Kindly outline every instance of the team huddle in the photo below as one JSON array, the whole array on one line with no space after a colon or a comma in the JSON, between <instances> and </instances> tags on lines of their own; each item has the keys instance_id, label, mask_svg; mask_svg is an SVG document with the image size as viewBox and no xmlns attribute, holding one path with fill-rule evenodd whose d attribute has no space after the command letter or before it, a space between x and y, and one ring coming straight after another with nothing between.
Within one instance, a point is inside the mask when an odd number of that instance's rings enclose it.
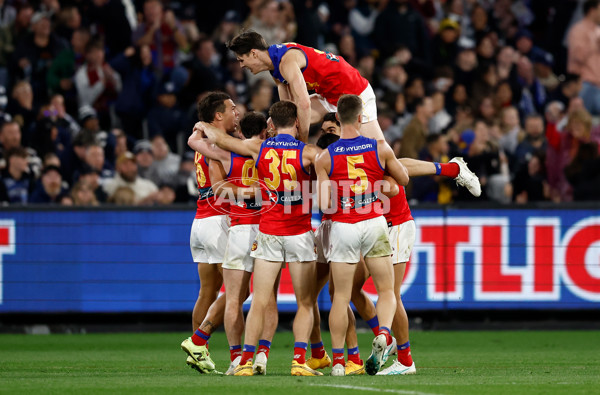
<instances>
[{"instance_id":1,"label":"team huddle","mask_svg":"<svg viewBox=\"0 0 600 395\"><path fill-rule=\"evenodd\" d=\"M321 369L332 366L331 375L400 375L417 373L410 349L407 315L400 297L400 288L415 237L415 227L403 188L413 176L440 175L453 178L477 197L481 192L479 181L460 157L444 164L397 158L385 140L378 124L374 93L367 80L340 57L294 43L267 46L261 35L250 31L238 35L229 44L241 65L255 74L269 70L276 82L281 100L271 107L268 121L263 114L250 112L240 120L234 103L226 93L214 92L205 97L198 104L199 119L187 143L194 149L199 198L190 238L193 259L198 265L201 287L193 314L195 333L180 345L188 355L186 363L201 373L217 371L206 347L212 332L223 323L230 349L231 361L225 375L265 375L272 340L278 324L277 296L281 267L288 264L298 309L293 323L294 345L291 374L297 376L321 376ZM327 353L322 341L317 297L328 280L332 303L329 319L332 357ZM360 356L350 300L375 334L370 355L364 362ZM311 225L311 196L313 187L323 216L319 229L314 234ZM323 133L315 145L307 143L309 126L323 121ZM361 288L370 275L379 296L376 307ZM249 295L249 282L254 272L252 303L244 325L242 306ZM398 354L392 364L382 369L389 357ZM311 347L311 358L305 358L309 342ZM226 293L217 297L223 283ZM317 92L309 96L307 88Z\"/></svg>"}]
</instances>

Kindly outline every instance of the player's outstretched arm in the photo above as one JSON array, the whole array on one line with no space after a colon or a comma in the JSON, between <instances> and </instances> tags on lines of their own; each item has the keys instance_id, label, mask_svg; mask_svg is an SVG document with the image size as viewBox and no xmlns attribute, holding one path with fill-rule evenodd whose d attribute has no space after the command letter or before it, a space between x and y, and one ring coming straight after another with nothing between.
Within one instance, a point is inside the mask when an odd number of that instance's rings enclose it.
<instances>
[{"instance_id":1,"label":"player's outstretched arm","mask_svg":"<svg viewBox=\"0 0 600 395\"><path fill-rule=\"evenodd\" d=\"M278 90L279 98L280 101L288 100L286 101L293 101L289 90L289 86L275 79Z\"/></svg>"},{"instance_id":2,"label":"player's outstretched arm","mask_svg":"<svg viewBox=\"0 0 600 395\"><path fill-rule=\"evenodd\" d=\"M262 141L255 139L240 140L229 135L224 131L204 122L200 122L203 129L210 142L214 143L220 148L227 151L236 153L239 155L252 157L257 160Z\"/></svg>"},{"instance_id":3,"label":"player's outstretched arm","mask_svg":"<svg viewBox=\"0 0 600 395\"><path fill-rule=\"evenodd\" d=\"M331 158L328 151L324 151L316 156L315 169L317 177L317 190L319 207L323 212L331 207L331 183L328 175L331 167Z\"/></svg>"},{"instance_id":4,"label":"player's outstretched arm","mask_svg":"<svg viewBox=\"0 0 600 395\"><path fill-rule=\"evenodd\" d=\"M390 175L398 184L403 186L407 185L409 181L409 177L408 172L404 165L396 158L390 146L384 141L377 141L378 145L378 153L380 161L383 165L385 169Z\"/></svg>"},{"instance_id":5,"label":"player's outstretched arm","mask_svg":"<svg viewBox=\"0 0 600 395\"><path fill-rule=\"evenodd\" d=\"M211 160L209 163L209 176L211 181L213 192L217 196L224 194L225 196L229 193L235 196L242 196L245 198L251 198L255 196L257 192L256 188L252 187L241 187L226 180L226 173L221 161Z\"/></svg>"},{"instance_id":6,"label":"player's outstretched arm","mask_svg":"<svg viewBox=\"0 0 600 395\"><path fill-rule=\"evenodd\" d=\"M304 56L300 51L295 50L287 52L281 61L279 68L281 74L288 83L288 87L291 99L298 107L299 131L298 140L302 141L306 143L308 139L311 115L311 105L305 81L300 67L298 61L304 61Z\"/></svg>"}]
</instances>

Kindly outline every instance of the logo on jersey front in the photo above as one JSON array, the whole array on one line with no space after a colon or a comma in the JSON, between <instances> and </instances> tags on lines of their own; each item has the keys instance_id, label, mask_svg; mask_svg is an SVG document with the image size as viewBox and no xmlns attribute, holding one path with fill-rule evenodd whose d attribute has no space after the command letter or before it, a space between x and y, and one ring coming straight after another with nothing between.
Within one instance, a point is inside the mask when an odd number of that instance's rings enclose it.
<instances>
[{"instance_id":1,"label":"logo on jersey front","mask_svg":"<svg viewBox=\"0 0 600 395\"><path fill-rule=\"evenodd\" d=\"M277 193L269 190L267 190L267 193L269 197L269 200L274 203L277 203L279 199L279 197Z\"/></svg>"},{"instance_id":2,"label":"logo on jersey front","mask_svg":"<svg viewBox=\"0 0 600 395\"><path fill-rule=\"evenodd\" d=\"M337 147L336 147L334 151L340 153L338 152L342 152L346 149L343 148L345 147L339 146Z\"/></svg>"},{"instance_id":3,"label":"logo on jersey front","mask_svg":"<svg viewBox=\"0 0 600 395\"><path fill-rule=\"evenodd\" d=\"M350 209L354 207L355 203L354 199L350 197L341 197L341 204L343 209Z\"/></svg>"}]
</instances>

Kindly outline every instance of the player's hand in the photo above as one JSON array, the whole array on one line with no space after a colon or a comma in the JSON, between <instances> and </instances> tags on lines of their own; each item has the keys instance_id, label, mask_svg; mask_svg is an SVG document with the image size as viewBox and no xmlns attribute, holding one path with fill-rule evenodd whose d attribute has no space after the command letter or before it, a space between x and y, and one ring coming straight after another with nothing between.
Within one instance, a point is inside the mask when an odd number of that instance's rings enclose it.
<instances>
[{"instance_id":1,"label":"player's hand","mask_svg":"<svg viewBox=\"0 0 600 395\"><path fill-rule=\"evenodd\" d=\"M206 136L204 132L204 127L202 124L202 122L198 122L194 125L193 132L193 133L197 133L198 136L202 138L206 137Z\"/></svg>"}]
</instances>

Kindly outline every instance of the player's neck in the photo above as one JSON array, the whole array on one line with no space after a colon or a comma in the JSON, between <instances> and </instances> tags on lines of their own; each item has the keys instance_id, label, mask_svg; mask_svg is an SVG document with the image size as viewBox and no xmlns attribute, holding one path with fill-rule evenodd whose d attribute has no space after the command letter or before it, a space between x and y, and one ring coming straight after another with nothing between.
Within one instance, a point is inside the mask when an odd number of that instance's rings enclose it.
<instances>
[{"instance_id":1,"label":"player's neck","mask_svg":"<svg viewBox=\"0 0 600 395\"><path fill-rule=\"evenodd\" d=\"M224 126L222 122L216 120L212 122L209 122L210 125L218 129L227 133L230 133Z\"/></svg>"},{"instance_id":2,"label":"player's neck","mask_svg":"<svg viewBox=\"0 0 600 395\"><path fill-rule=\"evenodd\" d=\"M277 134L280 135L284 134L292 136L293 138L297 138L297 129L294 125L294 127L287 128L283 128L277 129Z\"/></svg>"},{"instance_id":3,"label":"player's neck","mask_svg":"<svg viewBox=\"0 0 600 395\"><path fill-rule=\"evenodd\" d=\"M268 71L273 71L274 69L274 65L271 59L267 50L263 50L265 51L259 51L258 54L259 59L260 59L265 66L265 70Z\"/></svg>"},{"instance_id":4,"label":"player's neck","mask_svg":"<svg viewBox=\"0 0 600 395\"><path fill-rule=\"evenodd\" d=\"M360 134L357 128L353 125L347 124L349 125L342 125L341 128L341 133L340 138L343 139L352 139L357 137L361 135Z\"/></svg>"}]
</instances>

